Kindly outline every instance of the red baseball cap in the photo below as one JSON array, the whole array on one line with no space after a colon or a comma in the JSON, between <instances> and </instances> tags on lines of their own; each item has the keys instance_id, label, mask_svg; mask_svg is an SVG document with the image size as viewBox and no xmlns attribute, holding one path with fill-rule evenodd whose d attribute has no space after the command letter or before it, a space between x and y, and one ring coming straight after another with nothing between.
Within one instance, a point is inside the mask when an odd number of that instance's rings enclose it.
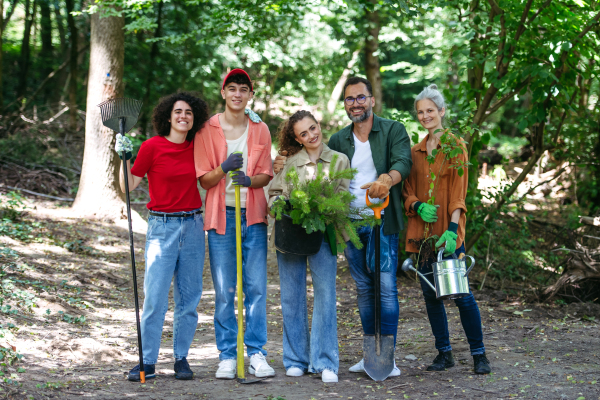
<instances>
[{"instance_id":1,"label":"red baseball cap","mask_svg":"<svg viewBox=\"0 0 600 400\"><path fill-rule=\"evenodd\" d=\"M249 75L248 74L245 70L238 68L235 69L231 70L225 77L223 81L222 87L222 91L223 90L225 86L225 82L226 82L228 78L234 75L245 75L248 79L250 82L250 87L253 92L253 85Z\"/></svg>"}]
</instances>

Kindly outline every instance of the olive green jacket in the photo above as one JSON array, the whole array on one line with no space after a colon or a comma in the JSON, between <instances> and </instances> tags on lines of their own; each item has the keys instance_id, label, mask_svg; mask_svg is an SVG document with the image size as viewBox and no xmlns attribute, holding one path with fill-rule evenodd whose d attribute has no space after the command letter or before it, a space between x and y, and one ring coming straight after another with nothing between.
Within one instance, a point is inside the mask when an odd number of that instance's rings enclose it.
<instances>
[{"instance_id":1,"label":"olive green jacket","mask_svg":"<svg viewBox=\"0 0 600 400\"><path fill-rule=\"evenodd\" d=\"M403 124L396 121L385 119L374 115L373 127L369 135L369 140L374 163L378 175L395 170L399 172L403 180L409 176L412 165L411 152L411 142ZM388 235L397 233L404 228L403 219L402 183L398 183L390 189L390 204L385 210L384 234ZM346 155L351 162L354 152L353 123L332 135L328 144L331 149Z\"/></svg>"}]
</instances>

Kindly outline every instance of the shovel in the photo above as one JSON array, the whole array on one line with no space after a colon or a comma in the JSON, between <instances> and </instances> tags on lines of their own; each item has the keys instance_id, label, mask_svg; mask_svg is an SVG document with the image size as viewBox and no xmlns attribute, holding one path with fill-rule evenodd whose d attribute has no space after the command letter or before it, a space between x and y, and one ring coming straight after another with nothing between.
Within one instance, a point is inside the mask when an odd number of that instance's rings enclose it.
<instances>
[{"instance_id":1,"label":"shovel","mask_svg":"<svg viewBox=\"0 0 600 400\"><path fill-rule=\"evenodd\" d=\"M118 98L108 100L98 105L100 108L103 125L119 133L124 136L137 122L142 105L141 101L127 98ZM130 254L132 271L137 331L140 372L140 379L141 383L145 383L145 375L143 359L142 342L139 309L135 260L132 225L130 201L128 177L125 151L121 154L124 177L129 234Z\"/></svg>"},{"instance_id":2,"label":"shovel","mask_svg":"<svg viewBox=\"0 0 600 400\"><path fill-rule=\"evenodd\" d=\"M381 335L381 310L380 299L381 295L380 284L380 225L376 225L373 229L373 233L375 236L375 272L374 276L375 286L375 335L364 335L363 344L364 369L371 378L376 381L382 381L386 379L392 371L394 367L394 354L395 348L394 335ZM374 212L376 219L381 219L381 212L389 203L389 195L383 203L375 204L371 203L368 195L369 191L367 188L366 197L366 203Z\"/></svg>"},{"instance_id":3,"label":"shovel","mask_svg":"<svg viewBox=\"0 0 600 400\"><path fill-rule=\"evenodd\" d=\"M259 382L267 378L245 379L244 352L244 345L243 298L242 256L241 220L241 199L240 186L235 184L235 206L236 228L236 245L237 267L237 292L238 314L237 358L237 381L242 384L249 384Z\"/></svg>"}]
</instances>

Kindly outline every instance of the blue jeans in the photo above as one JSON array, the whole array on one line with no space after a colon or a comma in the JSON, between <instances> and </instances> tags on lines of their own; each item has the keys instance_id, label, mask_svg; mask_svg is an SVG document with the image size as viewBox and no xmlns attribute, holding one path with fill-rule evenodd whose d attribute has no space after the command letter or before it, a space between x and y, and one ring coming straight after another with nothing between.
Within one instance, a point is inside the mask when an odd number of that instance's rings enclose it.
<instances>
[{"instance_id":1,"label":"blue jeans","mask_svg":"<svg viewBox=\"0 0 600 400\"><path fill-rule=\"evenodd\" d=\"M374 281L374 272L368 272L366 260L366 249L372 228L367 226L362 226L356 231L364 247L359 251L349 240L345 252L351 274L356 283L358 306L364 334L375 334L375 304ZM388 235L390 241L393 245L390 253L391 261L391 270L380 274L381 306L381 333L385 335L394 335L395 344L398 324L399 310L396 271L397 271L398 249L398 234Z\"/></svg>"},{"instance_id":2,"label":"blue jeans","mask_svg":"<svg viewBox=\"0 0 600 400\"><path fill-rule=\"evenodd\" d=\"M227 206L226 213L226 231L224 235L217 234L215 229L208 231L209 252L212 277L215 290L215 312L214 319L217 348L220 352L219 360L236 359L237 355L237 333L236 304L235 300L237 280L236 235L235 210ZM267 341L266 304L267 224L260 223L247 226L245 209L242 209L241 231L242 235L243 286L246 321L244 339L247 349L248 357L261 351L265 356L267 353L263 348Z\"/></svg>"},{"instance_id":3,"label":"blue jeans","mask_svg":"<svg viewBox=\"0 0 600 400\"><path fill-rule=\"evenodd\" d=\"M168 308L168 296L172 280L174 277L174 298L173 353L176 360L187 356L198 324L198 315L196 309L202 296L202 280L205 252L205 239L202 214L191 214L180 218L170 218L149 216L145 250L146 268L144 282L144 292L145 296L141 321L144 363L152 365L157 363L165 315Z\"/></svg>"},{"instance_id":4,"label":"blue jeans","mask_svg":"<svg viewBox=\"0 0 600 400\"><path fill-rule=\"evenodd\" d=\"M293 366L312 373L319 373L326 369L333 371L337 374L339 366L339 359L337 335L336 302L336 281L337 257L332 254L328 243L323 242L318 253L311 256L300 256L277 251L277 257L279 270L283 321L283 363L286 370ZM306 293L306 278L307 260L310 268L314 292L314 298L311 334L309 334Z\"/></svg>"},{"instance_id":5,"label":"blue jeans","mask_svg":"<svg viewBox=\"0 0 600 400\"><path fill-rule=\"evenodd\" d=\"M435 346L438 351L446 352L452 350L450 343L447 317L443 301L437 299L435 291L420 277L420 280L429 320L433 334L435 338ZM453 299L459 310L461 322L470 346L471 355L477 355L485 353L485 348L483 342L483 337L481 319L479 309L472 293L468 294L470 295L457 299ZM420 268L420 272L424 274L432 271L432 264L437 260L431 259L426 261L425 266ZM464 243L455 252L456 256L465 253ZM435 287L433 274L425 276Z\"/></svg>"}]
</instances>

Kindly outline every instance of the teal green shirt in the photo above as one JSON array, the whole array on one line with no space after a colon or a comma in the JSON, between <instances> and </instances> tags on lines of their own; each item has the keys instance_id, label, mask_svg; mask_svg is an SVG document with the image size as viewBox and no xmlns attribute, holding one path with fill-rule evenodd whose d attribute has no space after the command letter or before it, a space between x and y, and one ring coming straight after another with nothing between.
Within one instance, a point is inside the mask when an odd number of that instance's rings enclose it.
<instances>
[{"instance_id":1,"label":"teal green shirt","mask_svg":"<svg viewBox=\"0 0 600 400\"><path fill-rule=\"evenodd\" d=\"M378 175L395 170L399 172L403 180L409 176L412 165L411 152L411 142L403 124L396 121L385 119L374 115L373 127L369 135L369 139L374 164ZM390 188L390 204L385 210L384 234L388 235L397 233L404 228L403 223L403 202L401 194L403 184L399 183ZM353 124L352 123L330 137L328 145L331 149L343 153L352 161L354 151Z\"/></svg>"}]
</instances>

